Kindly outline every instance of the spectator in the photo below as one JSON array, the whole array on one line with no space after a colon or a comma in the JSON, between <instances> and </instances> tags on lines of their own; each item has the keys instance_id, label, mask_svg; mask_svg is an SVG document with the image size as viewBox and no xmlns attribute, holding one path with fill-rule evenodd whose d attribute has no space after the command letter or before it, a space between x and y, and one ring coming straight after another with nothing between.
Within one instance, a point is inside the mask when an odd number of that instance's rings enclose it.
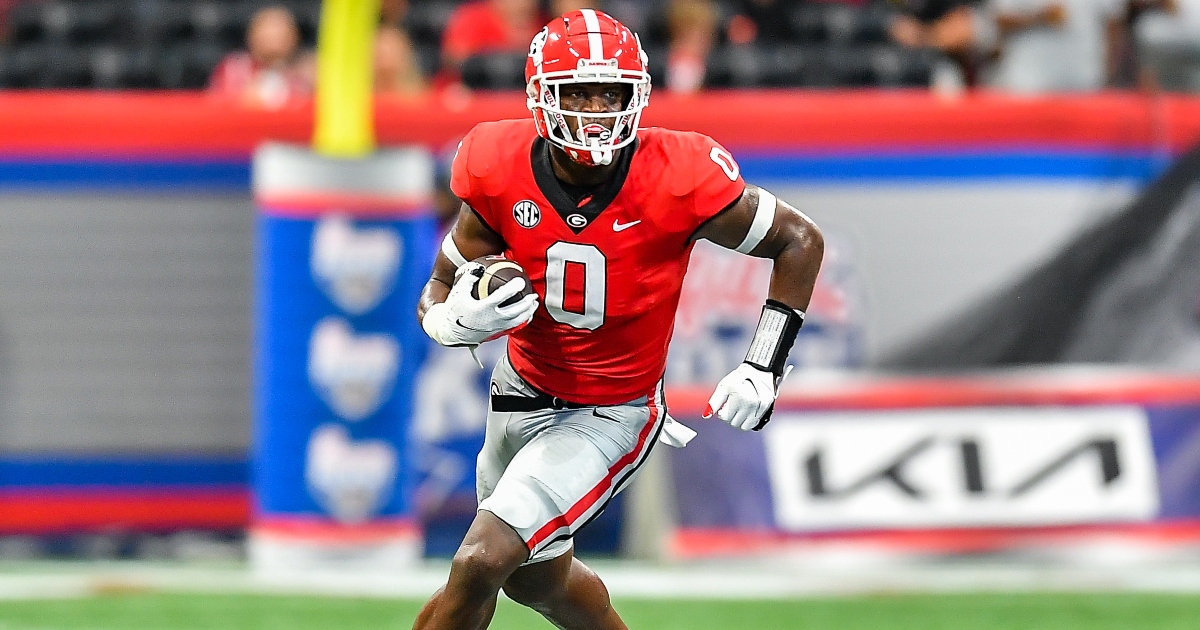
<instances>
[{"instance_id":1,"label":"spectator","mask_svg":"<svg viewBox=\"0 0 1200 630\"><path fill-rule=\"evenodd\" d=\"M408 0L381 0L380 11L382 24L400 27L408 10Z\"/></svg>"},{"instance_id":2,"label":"spectator","mask_svg":"<svg viewBox=\"0 0 1200 630\"><path fill-rule=\"evenodd\" d=\"M8 15L12 8L23 1L21 0L0 0L0 41L6 41L9 36L9 30Z\"/></svg>"},{"instance_id":3,"label":"spectator","mask_svg":"<svg viewBox=\"0 0 1200 630\"><path fill-rule=\"evenodd\" d=\"M295 19L289 10L281 6L272 6L260 10L253 15L248 26L246 38L247 50L230 53L217 66L209 79L209 92L220 96L237 99L247 104L273 109L281 107L293 99L307 97L313 90L315 71L312 55L299 50L299 30Z\"/></svg>"},{"instance_id":4,"label":"spectator","mask_svg":"<svg viewBox=\"0 0 1200 630\"><path fill-rule=\"evenodd\" d=\"M1061 91L1093 91L1103 87L1111 74L1110 63L1115 57L1111 50L1114 43L1110 34L1124 14L1123 0L990 0L977 17L975 30L977 46L998 51L998 58L985 74L988 85L1014 92L1032 94Z\"/></svg>"},{"instance_id":5,"label":"spectator","mask_svg":"<svg viewBox=\"0 0 1200 630\"><path fill-rule=\"evenodd\" d=\"M706 60L715 40L717 21L717 8L711 0L672 0L668 8L667 16L670 39L667 63L667 90L680 93L694 93L702 87L705 76Z\"/></svg>"},{"instance_id":6,"label":"spectator","mask_svg":"<svg viewBox=\"0 0 1200 630\"><path fill-rule=\"evenodd\" d=\"M769 44L785 41L789 37L788 26L793 3L786 0L741 0L736 7L736 13L729 20L726 31L728 40L734 45L743 45L757 42Z\"/></svg>"},{"instance_id":7,"label":"spectator","mask_svg":"<svg viewBox=\"0 0 1200 630\"><path fill-rule=\"evenodd\" d=\"M974 0L889 0L897 11L888 28L891 39L903 46L911 48L933 48L946 54L954 63L961 78L960 84L975 85L977 80L977 58Z\"/></svg>"},{"instance_id":8,"label":"spectator","mask_svg":"<svg viewBox=\"0 0 1200 630\"><path fill-rule=\"evenodd\" d=\"M376 33L374 52L374 88L377 93L388 93L409 96L419 95L427 89L426 81L419 68L411 42L405 33L399 28L389 25L382 25Z\"/></svg>"},{"instance_id":9,"label":"spectator","mask_svg":"<svg viewBox=\"0 0 1200 630\"><path fill-rule=\"evenodd\" d=\"M589 0L552 0L550 3L550 11L552 16L559 16L572 11L587 8L599 10L604 10L601 2Z\"/></svg>"},{"instance_id":10,"label":"spectator","mask_svg":"<svg viewBox=\"0 0 1200 630\"><path fill-rule=\"evenodd\" d=\"M1194 90L1200 87L1197 75L1196 61L1200 61L1200 0L1129 0L1124 18L1109 36L1115 40L1112 49L1116 60L1109 62L1113 73L1111 84L1122 87L1162 87Z\"/></svg>"},{"instance_id":11,"label":"spectator","mask_svg":"<svg viewBox=\"0 0 1200 630\"><path fill-rule=\"evenodd\" d=\"M647 21L648 13L654 12L657 8L658 0L551 0L549 7L551 17L559 16L574 10L589 8L602 11L622 22L635 33L641 35L644 42L646 36L643 32L647 27Z\"/></svg>"},{"instance_id":12,"label":"spectator","mask_svg":"<svg viewBox=\"0 0 1200 630\"><path fill-rule=\"evenodd\" d=\"M889 4L897 11L889 26L889 34L894 41L906 47L915 48L933 46L931 40L935 35L934 31L943 20L957 20L970 15L970 7L978 2L971 0L889 0Z\"/></svg>"},{"instance_id":13,"label":"spectator","mask_svg":"<svg viewBox=\"0 0 1200 630\"><path fill-rule=\"evenodd\" d=\"M470 56L483 53L504 52L522 52L527 50L532 39L540 30L544 23L538 8L538 0L480 0L459 6L450 17L443 34L442 49L443 68L438 83L458 83L462 64Z\"/></svg>"},{"instance_id":14,"label":"spectator","mask_svg":"<svg viewBox=\"0 0 1200 630\"><path fill-rule=\"evenodd\" d=\"M1163 12L1151 12L1143 16L1135 26L1136 40L1147 74L1152 74L1155 83L1169 89L1200 92L1200 0L1178 0L1174 15Z\"/></svg>"}]
</instances>

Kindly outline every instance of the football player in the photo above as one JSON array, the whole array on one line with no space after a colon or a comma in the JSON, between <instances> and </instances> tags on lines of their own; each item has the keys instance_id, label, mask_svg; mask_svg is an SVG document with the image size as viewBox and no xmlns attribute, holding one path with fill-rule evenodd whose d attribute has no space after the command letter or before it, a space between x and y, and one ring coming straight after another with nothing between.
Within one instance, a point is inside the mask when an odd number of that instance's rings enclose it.
<instances>
[{"instance_id":1,"label":"football player","mask_svg":"<svg viewBox=\"0 0 1200 630\"><path fill-rule=\"evenodd\" d=\"M625 629L597 575L573 557L571 537L631 481L657 440L681 447L694 433L667 416L661 380L683 279L692 245L701 238L774 263L769 292L746 359L718 384L705 412L744 430L758 430L769 420L789 350L802 323L822 258L823 236L809 219L762 188L745 184L731 153L703 134L638 127L651 90L646 57L636 36L617 20L596 10L582 9L554 19L532 41L525 70L531 119L479 123L463 140L452 164L452 190L465 203L445 240L417 309L424 329L438 344L470 347L501 334L508 334L507 354L493 369L485 442L477 464L478 512L452 563L448 582L420 611L415 629L486 629L501 589L512 599L538 611L560 629ZM525 268L534 292L506 305L526 287L524 278L514 278L481 300L471 297L480 266L470 260L500 253Z\"/></svg>"}]
</instances>

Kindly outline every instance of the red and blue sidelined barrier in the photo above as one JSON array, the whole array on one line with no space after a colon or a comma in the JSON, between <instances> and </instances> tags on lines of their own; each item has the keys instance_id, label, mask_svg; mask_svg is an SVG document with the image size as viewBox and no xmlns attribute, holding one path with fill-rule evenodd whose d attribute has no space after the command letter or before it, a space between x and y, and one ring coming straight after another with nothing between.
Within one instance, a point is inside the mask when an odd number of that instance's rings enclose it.
<instances>
[{"instance_id":1,"label":"red and blue sidelined barrier","mask_svg":"<svg viewBox=\"0 0 1200 630\"><path fill-rule=\"evenodd\" d=\"M121 456L98 457L30 455L6 455L0 462L0 532L11 534L32 534L119 529L152 532L186 529L237 530L245 527L250 518L250 494L247 482L249 470L245 456L241 453L224 456L179 454L152 456L134 454Z\"/></svg>"},{"instance_id":2,"label":"red and blue sidelined barrier","mask_svg":"<svg viewBox=\"0 0 1200 630\"><path fill-rule=\"evenodd\" d=\"M757 180L898 179L1006 177L1092 178L1146 176L1200 139L1200 99L1183 96L1148 97L1117 93L1032 99L985 93L948 101L922 92L829 92L747 91L712 93L689 97L656 93L644 123L711 134L734 151L748 178ZM0 96L0 184L6 189L84 189L249 190L251 154L259 143L270 140L307 143L312 129L312 109L305 105L274 111L251 110L196 94L8 93ZM375 115L381 145L423 145L436 151L452 146L478 121L528 116L521 94L479 94L465 99L380 99Z\"/></svg>"},{"instance_id":3,"label":"red and blue sidelined barrier","mask_svg":"<svg viewBox=\"0 0 1200 630\"><path fill-rule=\"evenodd\" d=\"M1200 99L1170 96L1152 99L1124 94L1021 99L984 93L949 102L921 92L730 92L684 97L655 93L645 124L700 131L717 138L736 154L748 181L884 181L967 180L983 178L1148 179L1176 154L1200 140ZM0 191L44 191L250 194L252 152L264 141L308 142L313 114L307 104L278 111L251 110L196 94L6 92L0 95ZM248 454L122 453L117 456L82 456L48 452L0 455L0 531L39 532L129 528L150 530L245 527L255 510L250 498L251 465ZM436 152L451 146L478 121L529 115L519 94L493 94L451 102L440 98L383 100L377 106L378 136L382 145L422 145ZM298 264L280 272L294 274L313 310L323 298L299 249L310 245L318 210L311 204L285 200L262 204L278 246L292 249ZM327 517L311 497L280 498L268 492L265 505L312 514L319 522ZM317 205L370 214L380 209L368 199L325 201ZM373 329L369 314L348 320L356 334ZM355 225L356 230L381 226L392 219L377 215ZM415 295L391 296L410 311ZM404 232L405 243L425 243L422 235ZM307 345L317 315L308 313L306 338ZM686 392L669 397L686 408ZM343 422L351 440L358 425ZM294 341L288 352L308 352ZM385 509L404 511L399 503Z\"/></svg>"}]
</instances>

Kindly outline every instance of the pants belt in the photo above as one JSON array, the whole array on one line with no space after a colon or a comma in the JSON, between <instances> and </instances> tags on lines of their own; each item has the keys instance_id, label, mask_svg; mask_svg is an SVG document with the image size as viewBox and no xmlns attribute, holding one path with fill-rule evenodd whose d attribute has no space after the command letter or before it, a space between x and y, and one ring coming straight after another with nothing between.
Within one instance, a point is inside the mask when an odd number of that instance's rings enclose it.
<instances>
[{"instance_id":1,"label":"pants belt","mask_svg":"<svg viewBox=\"0 0 1200 630\"><path fill-rule=\"evenodd\" d=\"M572 402L540 392L537 396L532 397L492 394L490 398L491 410L497 412L529 412L550 409L576 409L596 406L592 405Z\"/></svg>"}]
</instances>

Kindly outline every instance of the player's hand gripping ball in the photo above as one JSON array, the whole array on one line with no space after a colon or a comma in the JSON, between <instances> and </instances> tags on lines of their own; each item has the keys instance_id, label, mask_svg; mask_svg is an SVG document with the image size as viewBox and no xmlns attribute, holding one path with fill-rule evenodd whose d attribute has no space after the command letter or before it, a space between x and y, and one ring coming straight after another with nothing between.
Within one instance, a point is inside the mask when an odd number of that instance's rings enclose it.
<instances>
[{"instance_id":1,"label":"player's hand gripping ball","mask_svg":"<svg viewBox=\"0 0 1200 630\"><path fill-rule=\"evenodd\" d=\"M444 302L434 304L428 308L422 321L422 327L433 340L444 346L473 346L518 330L529 323L537 310L538 299L524 270L514 263L501 257L484 257L463 265L457 272L448 296Z\"/></svg>"},{"instance_id":2,"label":"player's hand gripping ball","mask_svg":"<svg viewBox=\"0 0 1200 630\"><path fill-rule=\"evenodd\" d=\"M452 314L454 345L476 345L519 330L531 321L537 308L537 298L528 275L518 264L501 256L485 256L462 265L456 273L454 284L446 302Z\"/></svg>"},{"instance_id":3,"label":"player's hand gripping ball","mask_svg":"<svg viewBox=\"0 0 1200 630\"><path fill-rule=\"evenodd\" d=\"M518 292L500 302L501 308L515 304L527 295L533 295L532 284L528 275L519 264L500 255L489 255L474 260L462 268L478 278L471 289L471 296L476 299L482 300L487 298L513 279L520 278L524 280L524 287Z\"/></svg>"}]
</instances>

